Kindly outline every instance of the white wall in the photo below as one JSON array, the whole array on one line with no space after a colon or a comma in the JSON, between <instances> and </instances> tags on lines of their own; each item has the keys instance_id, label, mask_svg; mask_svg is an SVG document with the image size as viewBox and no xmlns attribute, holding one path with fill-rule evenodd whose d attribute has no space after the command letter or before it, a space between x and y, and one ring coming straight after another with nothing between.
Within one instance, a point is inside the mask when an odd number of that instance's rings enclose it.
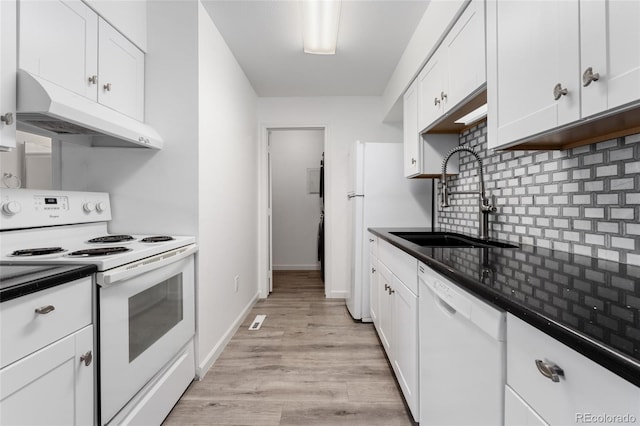
<instances>
[{"instance_id":1,"label":"white wall","mask_svg":"<svg viewBox=\"0 0 640 426\"><path fill-rule=\"evenodd\" d=\"M309 193L307 186L307 169L319 169L324 145L324 130L310 129L277 129L270 132L270 148L272 164L272 226L273 270L310 270L319 269L317 246L318 228L322 206L318 191L319 186L314 185L313 193Z\"/></svg>"},{"instance_id":2,"label":"white wall","mask_svg":"<svg viewBox=\"0 0 640 426\"><path fill-rule=\"evenodd\" d=\"M348 172L349 168L347 160L349 148L357 140L391 142L402 142L402 129L394 124L382 123L383 113L383 106L381 97L308 97L306 98L259 98L258 103L258 111L261 128L294 127L316 127L325 125L327 130L325 152L325 200L326 266L325 289L327 297L340 298L346 297L349 291L350 269L348 262L349 257L348 212L347 200ZM265 181L266 166L261 162L261 193L266 193ZM262 199L261 211L265 211L264 199ZM265 242L261 241L262 248L265 249ZM263 139L262 144L267 144Z\"/></svg>"},{"instance_id":3,"label":"white wall","mask_svg":"<svg viewBox=\"0 0 640 426\"><path fill-rule=\"evenodd\" d=\"M431 0L424 14L388 82L383 95L383 113L386 121L402 121L402 107L401 98L406 89L417 75L428 59L434 52L469 0Z\"/></svg>"},{"instance_id":4,"label":"white wall","mask_svg":"<svg viewBox=\"0 0 640 426\"><path fill-rule=\"evenodd\" d=\"M215 360L235 331L235 327L257 298L258 185L257 166L258 139L256 106L257 96L203 6L199 4L198 15L199 30L198 49L200 57L199 70L199 132L200 148L198 161L199 177L199 242L200 246L198 278L199 283L198 296L199 349L200 369L206 369ZM234 292L234 277L239 276L239 292Z\"/></svg>"},{"instance_id":5,"label":"white wall","mask_svg":"<svg viewBox=\"0 0 640 426\"><path fill-rule=\"evenodd\" d=\"M157 129L165 142L162 151L126 148L94 148L64 143L62 150L62 189L72 190L108 191L111 195L113 214L110 231L120 233L161 233L196 235L199 247L196 266L197 361L199 375L205 374L257 296L257 143L256 95L206 12L198 1L181 1L148 2L148 49L146 59L146 121ZM232 286L235 275L240 277L239 291L235 293Z\"/></svg>"}]
</instances>

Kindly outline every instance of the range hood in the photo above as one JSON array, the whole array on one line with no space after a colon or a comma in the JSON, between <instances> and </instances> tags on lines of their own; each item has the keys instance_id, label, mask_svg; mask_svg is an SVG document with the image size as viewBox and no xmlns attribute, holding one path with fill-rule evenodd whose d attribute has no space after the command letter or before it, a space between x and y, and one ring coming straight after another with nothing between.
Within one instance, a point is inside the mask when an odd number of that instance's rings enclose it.
<instances>
[{"instance_id":1,"label":"range hood","mask_svg":"<svg viewBox=\"0 0 640 426\"><path fill-rule=\"evenodd\" d=\"M45 135L53 133L60 135L82 135L88 137L92 146L112 146L162 149L162 141L158 133L151 127L119 112L34 75L19 68L17 78L17 117L18 125L22 125L24 130L31 131L43 130Z\"/></svg>"}]
</instances>

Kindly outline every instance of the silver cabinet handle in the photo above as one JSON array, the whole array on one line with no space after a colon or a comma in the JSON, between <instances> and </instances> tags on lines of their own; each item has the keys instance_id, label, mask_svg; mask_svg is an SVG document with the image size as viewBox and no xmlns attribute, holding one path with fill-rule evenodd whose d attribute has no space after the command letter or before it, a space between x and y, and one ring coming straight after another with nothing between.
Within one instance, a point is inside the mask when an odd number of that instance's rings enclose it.
<instances>
[{"instance_id":1,"label":"silver cabinet handle","mask_svg":"<svg viewBox=\"0 0 640 426\"><path fill-rule=\"evenodd\" d=\"M13 124L14 120L13 113L9 112L1 116L0 117L0 121L6 124L6 125L10 125Z\"/></svg>"},{"instance_id":2,"label":"silver cabinet handle","mask_svg":"<svg viewBox=\"0 0 640 426\"><path fill-rule=\"evenodd\" d=\"M412 165L416 164L416 159L414 158L411 159L411 163Z\"/></svg>"},{"instance_id":3,"label":"silver cabinet handle","mask_svg":"<svg viewBox=\"0 0 640 426\"><path fill-rule=\"evenodd\" d=\"M442 91L440 96L443 101L447 98L447 93L446 93L443 91Z\"/></svg>"},{"instance_id":4,"label":"silver cabinet handle","mask_svg":"<svg viewBox=\"0 0 640 426\"><path fill-rule=\"evenodd\" d=\"M564 377L564 372L561 368L556 365L552 363L548 363L538 359L535 362L537 368L541 374L556 383L560 381L559 377L562 376Z\"/></svg>"},{"instance_id":5,"label":"silver cabinet handle","mask_svg":"<svg viewBox=\"0 0 640 426\"><path fill-rule=\"evenodd\" d=\"M376 271L376 269L372 267L371 270L372 273L375 273Z\"/></svg>"},{"instance_id":6,"label":"silver cabinet handle","mask_svg":"<svg viewBox=\"0 0 640 426\"><path fill-rule=\"evenodd\" d=\"M35 312L38 314L45 315L55 310L55 307L52 305L46 305L48 306L43 306L35 309Z\"/></svg>"},{"instance_id":7,"label":"silver cabinet handle","mask_svg":"<svg viewBox=\"0 0 640 426\"><path fill-rule=\"evenodd\" d=\"M112 87L112 84L110 83L108 83L103 86L103 87L105 91L111 91Z\"/></svg>"},{"instance_id":8,"label":"silver cabinet handle","mask_svg":"<svg viewBox=\"0 0 640 426\"><path fill-rule=\"evenodd\" d=\"M559 100L561 96L564 96L568 94L568 90L566 88L562 88L561 83L558 83L554 88L553 92L555 101L556 100Z\"/></svg>"},{"instance_id":9,"label":"silver cabinet handle","mask_svg":"<svg viewBox=\"0 0 640 426\"><path fill-rule=\"evenodd\" d=\"M89 366L92 362L93 357L91 351L88 351L80 357L80 362L84 362L85 366Z\"/></svg>"},{"instance_id":10,"label":"silver cabinet handle","mask_svg":"<svg viewBox=\"0 0 640 426\"><path fill-rule=\"evenodd\" d=\"M388 290L389 295L393 294L394 292L395 294L395 290L393 290L390 286Z\"/></svg>"},{"instance_id":11,"label":"silver cabinet handle","mask_svg":"<svg viewBox=\"0 0 640 426\"><path fill-rule=\"evenodd\" d=\"M92 76L88 78L89 83L93 84L93 85L97 84L98 78L98 76L96 75L92 75Z\"/></svg>"},{"instance_id":12,"label":"silver cabinet handle","mask_svg":"<svg viewBox=\"0 0 640 426\"><path fill-rule=\"evenodd\" d=\"M438 106L438 103L439 105L441 101L440 100L438 97L435 97L434 100L434 106Z\"/></svg>"},{"instance_id":13,"label":"silver cabinet handle","mask_svg":"<svg viewBox=\"0 0 640 426\"><path fill-rule=\"evenodd\" d=\"M373 242L376 240L372 239L369 239L369 242Z\"/></svg>"},{"instance_id":14,"label":"silver cabinet handle","mask_svg":"<svg viewBox=\"0 0 640 426\"><path fill-rule=\"evenodd\" d=\"M592 67L588 67L584 72L582 78L583 83L583 87L587 87L588 86L594 81L598 81L600 76L599 77L599 73L594 73Z\"/></svg>"}]
</instances>

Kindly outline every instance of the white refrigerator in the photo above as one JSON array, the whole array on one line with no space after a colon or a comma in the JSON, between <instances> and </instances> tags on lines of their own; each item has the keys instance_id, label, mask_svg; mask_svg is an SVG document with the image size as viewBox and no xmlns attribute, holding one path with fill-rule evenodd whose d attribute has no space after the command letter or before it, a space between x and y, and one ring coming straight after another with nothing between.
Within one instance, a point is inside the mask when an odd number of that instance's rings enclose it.
<instances>
[{"instance_id":1,"label":"white refrigerator","mask_svg":"<svg viewBox=\"0 0 640 426\"><path fill-rule=\"evenodd\" d=\"M348 197L349 209L351 217L350 226L351 283L349 295L346 300L347 307L353 319L371 322L370 306L369 257L368 227L430 227L432 212L432 187L433 183L431 179L408 179L404 177L403 164L403 143L379 143L358 141L349 153L350 175Z\"/></svg>"}]
</instances>

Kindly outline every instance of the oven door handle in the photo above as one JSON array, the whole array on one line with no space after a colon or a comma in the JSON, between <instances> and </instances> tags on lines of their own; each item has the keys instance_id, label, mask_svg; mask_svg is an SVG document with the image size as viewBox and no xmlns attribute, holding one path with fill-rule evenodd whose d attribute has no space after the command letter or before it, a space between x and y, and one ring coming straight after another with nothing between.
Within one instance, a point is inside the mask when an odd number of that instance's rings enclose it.
<instances>
[{"instance_id":1,"label":"oven door handle","mask_svg":"<svg viewBox=\"0 0 640 426\"><path fill-rule=\"evenodd\" d=\"M143 273L174 263L191 255L197 251L197 244L191 244L152 256L127 264L112 269L104 272L98 272L96 276L96 281L99 286L106 287L117 283L117 282L132 278Z\"/></svg>"}]
</instances>

